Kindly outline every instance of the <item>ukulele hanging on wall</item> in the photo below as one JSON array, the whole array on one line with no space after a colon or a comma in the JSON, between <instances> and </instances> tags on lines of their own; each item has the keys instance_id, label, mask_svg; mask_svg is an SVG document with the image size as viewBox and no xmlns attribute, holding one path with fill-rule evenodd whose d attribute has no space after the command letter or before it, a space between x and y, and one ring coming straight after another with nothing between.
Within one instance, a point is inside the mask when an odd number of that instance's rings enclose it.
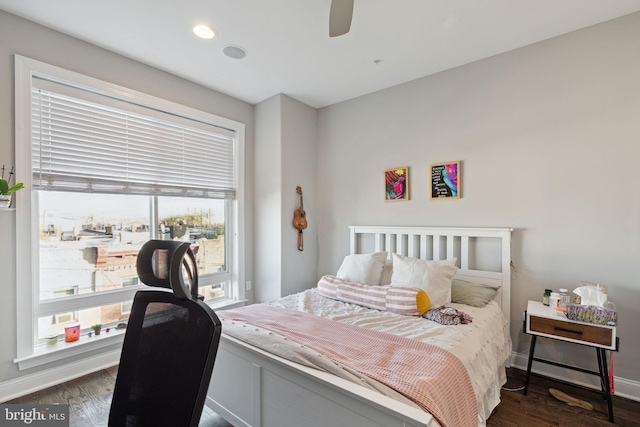
<instances>
[{"instance_id":1,"label":"ukulele hanging on wall","mask_svg":"<svg viewBox=\"0 0 640 427\"><path fill-rule=\"evenodd\" d=\"M306 216L305 212L303 208L303 195L301 187L297 186L296 190L300 198L300 207L295 210L294 214L293 225L298 231L298 251L304 251L303 242L303 230L307 228L307 223Z\"/></svg>"}]
</instances>

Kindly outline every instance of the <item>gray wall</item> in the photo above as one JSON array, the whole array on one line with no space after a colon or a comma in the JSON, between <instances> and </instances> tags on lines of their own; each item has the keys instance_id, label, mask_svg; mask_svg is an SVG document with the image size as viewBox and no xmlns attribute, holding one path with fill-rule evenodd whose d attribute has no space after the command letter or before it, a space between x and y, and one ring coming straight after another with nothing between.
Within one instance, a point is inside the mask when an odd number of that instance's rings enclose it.
<instances>
[{"instance_id":1,"label":"gray wall","mask_svg":"<svg viewBox=\"0 0 640 427\"><path fill-rule=\"evenodd\" d=\"M348 225L513 226L513 247L512 336L516 352L526 353L530 339L522 333L522 314L529 299L540 300L545 288L569 287L572 291L581 279L610 285L609 299L618 306L621 350L616 356L616 376L640 382L640 341L635 339L634 326L640 324L640 166L640 12L622 18L319 110L318 148L318 229L320 249L319 275L335 273L348 250ZM461 200L429 200L429 164L453 160L462 160ZM388 203L383 202L383 170L409 165L411 201ZM582 347L541 340L540 355L549 354L558 360L582 362L595 368L595 353Z\"/></svg>"},{"instance_id":2,"label":"gray wall","mask_svg":"<svg viewBox=\"0 0 640 427\"><path fill-rule=\"evenodd\" d=\"M257 248L262 248L257 254L254 265L255 281L255 289L254 293L256 301L268 301L281 297L282 259L282 151L281 96L274 96L255 106L256 149L255 156L255 196L254 205L256 210L254 242Z\"/></svg>"},{"instance_id":3,"label":"gray wall","mask_svg":"<svg viewBox=\"0 0 640 427\"><path fill-rule=\"evenodd\" d=\"M253 213L254 125L253 106L249 104L123 57L6 13L0 10L0 162L11 165L14 158L14 54L18 54L142 92L244 123L246 127L245 166L246 199L245 234L247 238L245 244L246 280L253 280L253 241ZM15 247L14 217L25 213L6 211L0 213L0 236L2 244L0 251L0 335L2 339L0 347L0 383L39 370L51 369L53 364L30 370L19 372L12 360L16 355L16 330L15 257L10 249Z\"/></svg>"},{"instance_id":4,"label":"gray wall","mask_svg":"<svg viewBox=\"0 0 640 427\"><path fill-rule=\"evenodd\" d=\"M259 302L268 301L313 287L316 282L318 255L315 197L316 189L315 175L317 152L317 110L284 95L276 95L256 105L256 111L255 214L255 299ZM297 249L298 233L292 224L295 210L299 208L299 197L295 189L301 185L308 227L303 233L304 252Z\"/></svg>"},{"instance_id":5,"label":"gray wall","mask_svg":"<svg viewBox=\"0 0 640 427\"><path fill-rule=\"evenodd\" d=\"M317 110L284 95L282 101L283 144L282 159L282 259L282 296L296 293L315 286L317 282L318 249L317 236L317 224L318 210L316 206L316 186L315 173L317 166ZM299 208L300 199L296 191L296 186L301 186L303 194L303 204L308 227L303 232L304 252L297 249L298 232L293 226L294 211ZM261 248L255 247L256 253L262 253Z\"/></svg>"}]
</instances>

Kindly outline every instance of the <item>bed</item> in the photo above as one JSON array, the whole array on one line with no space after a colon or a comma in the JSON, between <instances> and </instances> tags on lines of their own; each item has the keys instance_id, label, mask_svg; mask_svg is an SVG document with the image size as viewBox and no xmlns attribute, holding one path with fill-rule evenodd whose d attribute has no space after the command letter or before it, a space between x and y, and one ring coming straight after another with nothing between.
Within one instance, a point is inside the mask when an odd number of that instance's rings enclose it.
<instances>
[{"instance_id":1,"label":"bed","mask_svg":"<svg viewBox=\"0 0 640 427\"><path fill-rule=\"evenodd\" d=\"M387 252L389 259L414 258L424 260L456 259L457 270L453 279L461 287L481 284L498 290L490 302L482 308L452 302L446 305L472 316L472 324L449 326L435 323L417 316L413 317L378 311L325 297L315 288L268 303L259 305L256 309L299 311L323 316L336 323L353 325L365 329L380 327L383 331L439 346L458 357L469 373L477 404L476 415L477 425L483 425L498 402L500 388L505 382L504 368L511 352L509 333L510 291L510 229L504 228L379 227L353 225L350 229L350 255ZM235 426L272 427L302 426L315 427L328 426L441 426L441 422L422 407L386 385L341 365L289 339L262 327L231 319L223 322L223 333L206 404ZM436 325L424 331L420 328L429 322ZM405 322L421 325L416 333L415 326L407 326ZM489 338L479 334L487 333Z\"/></svg>"}]
</instances>

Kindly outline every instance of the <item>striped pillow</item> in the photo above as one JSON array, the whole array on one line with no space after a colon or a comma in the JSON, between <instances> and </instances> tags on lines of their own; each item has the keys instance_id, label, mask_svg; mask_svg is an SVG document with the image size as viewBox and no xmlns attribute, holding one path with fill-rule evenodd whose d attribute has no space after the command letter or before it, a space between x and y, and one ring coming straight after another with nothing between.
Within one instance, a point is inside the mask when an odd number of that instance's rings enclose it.
<instances>
[{"instance_id":1,"label":"striped pillow","mask_svg":"<svg viewBox=\"0 0 640 427\"><path fill-rule=\"evenodd\" d=\"M369 286L349 281L332 276L326 275L321 278L318 283L318 290L321 295L346 302L355 304L381 311L388 311L405 315L421 316L428 311L430 304L429 298L426 292L418 288L397 286Z\"/></svg>"}]
</instances>

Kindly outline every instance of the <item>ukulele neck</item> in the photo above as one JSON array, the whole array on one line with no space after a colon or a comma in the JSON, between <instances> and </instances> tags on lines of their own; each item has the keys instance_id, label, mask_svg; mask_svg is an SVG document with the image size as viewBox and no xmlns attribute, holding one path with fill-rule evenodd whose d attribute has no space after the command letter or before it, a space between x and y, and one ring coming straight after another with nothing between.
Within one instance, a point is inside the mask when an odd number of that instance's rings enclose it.
<instances>
[{"instance_id":1,"label":"ukulele neck","mask_svg":"<svg viewBox=\"0 0 640 427\"><path fill-rule=\"evenodd\" d=\"M302 215L304 215L303 200L303 195L302 190L300 186L298 186L297 189L297 193L299 194L300 198L300 209L299 209Z\"/></svg>"}]
</instances>

